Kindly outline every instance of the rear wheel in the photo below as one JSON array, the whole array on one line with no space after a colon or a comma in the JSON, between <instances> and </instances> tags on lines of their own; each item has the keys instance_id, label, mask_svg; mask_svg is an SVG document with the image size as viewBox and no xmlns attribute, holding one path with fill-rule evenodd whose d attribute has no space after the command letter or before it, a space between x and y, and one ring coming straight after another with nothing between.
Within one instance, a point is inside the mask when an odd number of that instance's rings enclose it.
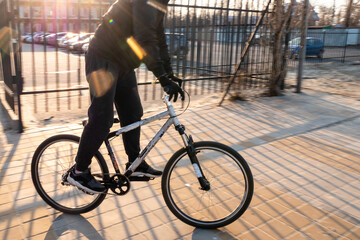
<instances>
[{"instance_id":1,"label":"rear wheel","mask_svg":"<svg viewBox=\"0 0 360 240\"><path fill-rule=\"evenodd\" d=\"M233 149L225 145L215 142L199 142L194 144L196 155L202 170L206 178L210 183L210 190L202 190L196 176L196 172L187 154L186 149L181 149L172 156L166 166L162 178L162 194L167 205L174 215L184 222L195 227L206 228L218 228L230 224L241 216L245 211L249 205L253 194L253 178L249 167L244 159Z\"/></svg>"},{"instance_id":2,"label":"rear wheel","mask_svg":"<svg viewBox=\"0 0 360 240\"><path fill-rule=\"evenodd\" d=\"M34 186L41 197L44 201L54 208L64 213L77 214L84 213L92 210L98 206L106 197L106 191L102 194L89 195L71 185L62 185L62 176L74 165L80 139L78 136L68 135L57 135L47 139L39 145L33 156L31 167L31 173ZM98 180L106 180L109 178L107 165L101 154L98 151L93 158L90 166L93 174Z\"/></svg>"},{"instance_id":3,"label":"rear wheel","mask_svg":"<svg viewBox=\"0 0 360 240\"><path fill-rule=\"evenodd\" d=\"M319 59L323 59L323 56L324 52L322 49L322 52L321 50L317 56Z\"/></svg>"}]
</instances>

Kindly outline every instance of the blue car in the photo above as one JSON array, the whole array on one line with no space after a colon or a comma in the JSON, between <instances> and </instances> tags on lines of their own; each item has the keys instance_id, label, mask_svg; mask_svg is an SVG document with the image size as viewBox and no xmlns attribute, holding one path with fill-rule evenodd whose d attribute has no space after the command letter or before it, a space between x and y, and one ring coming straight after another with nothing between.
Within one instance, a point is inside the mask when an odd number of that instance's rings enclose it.
<instances>
[{"instance_id":1,"label":"blue car","mask_svg":"<svg viewBox=\"0 0 360 240\"><path fill-rule=\"evenodd\" d=\"M316 56L319 58L323 58L324 49L324 45L321 39L311 37L307 37L306 40L306 56ZM293 58L298 58L300 49L300 38L295 38L289 42L290 53L290 57Z\"/></svg>"}]
</instances>

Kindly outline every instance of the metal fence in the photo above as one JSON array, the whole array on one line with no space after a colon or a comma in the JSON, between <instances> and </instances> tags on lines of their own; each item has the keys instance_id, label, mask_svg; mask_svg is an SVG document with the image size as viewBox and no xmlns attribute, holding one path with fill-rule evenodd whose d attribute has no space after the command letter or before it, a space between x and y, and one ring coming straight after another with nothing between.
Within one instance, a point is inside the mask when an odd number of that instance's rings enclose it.
<instances>
[{"instance_id":1,"label":"metal fence","mask_svg":"<svg viewBox=\"0 0 360 240\"><path fill-rule=\"evenodd\" d=\"M323 54L319 56L307 54L306 63L310 64L315 63L331 61L337 61L343 63L349 61L360 61L360 29L309 29L307 36L311 38L315 38L321 40L321 44L323 48ZM291 35L291 39L294 39L300 36L300 31L294 31ZM293 59L292 64L296 64L298 59ZM310 48L313 46L309 46Z\"/></svg>"},{"instance_id":2,"label":"metal fence","mask_svg":"<svg viewBox=\"0 0 360 240\"><path fill-rule=\"evenodd\" d=\"M19 53L18 70L19 79L23 78L21 97L22 105L26 105L26 109L39 115L44 112L64 112L87 108L89 103L86 79L84 73L84 53L72 51L69 46L62 48L58 43L52 45L51 40L40 34L68 32L78 33L95 31L96 26L100 23L101 17L113 1L106 0L94 2L89 0L7 0L2 3L8 3L7 7L11 20L8 25L12 28L13 44L15 51ZM242 51L264 7L257 2L255 6L253 1L215 1L211 6L209 1L198 1L191 3L191 1L176 0L170 2L165 23L166 33L174 71L185 79L185 89L192 95L198 95L223 91L224 85L239 59ZM242 70L244 77L240 84L233 87L266 87L271 61L270 53L271 44L257 44L252 47L247 55ZM142 65L136 70L141 98L145 101L158 100L162 95L160 87L151 85L155 77ZM268 15L267 19L258 34L269 32Z\"/></svg>"},{"instance_id":3,"label":"metal fence","mask_svg":"<svg viewBox=\"0 0 360 240\"><path fill-rule=\"evenodd\" d=\"M101 17L112 3L112 0L93 1L84 0L0 0L0 10L1 34L0 44L1 58L0 67L1 71L0 78L4 84L5 98L16 114L21 114L21 107L32 114L47 117L59 113L65 114L87 108L89 104L88 88L84 71L84 53L80 51L73 51L68 44L64 49L58 42L42 36L40 34L70 32L79 34L85 32L92 33L101 21ZM192 96L221 92L240 59L241 54L264 8L259 1L226 0L213 2L203 1L174 0L170 2L165 23L166 34L174 70L181 77L185 79L185 88ZM241 68L241 74L233 86L235 90L250 88L263 89L268 86L272 59L272 41L270 25L270 16L266 13L265 20L257 33ZM325 50L322 58L310 57L305 58L307 63L326 61L358 61L360 57L360 29L316 29L308 31L308 36L321 39ZM159 100L162 95L161 87L150 84L155 80L153 74L147 71L145 65L141 65L136 71L141 97L144 101ZM293 31L290 40L298 37L300 33ZM296 66L298 60L294 59L289 63Z\"/></svg>"}]
</instances>

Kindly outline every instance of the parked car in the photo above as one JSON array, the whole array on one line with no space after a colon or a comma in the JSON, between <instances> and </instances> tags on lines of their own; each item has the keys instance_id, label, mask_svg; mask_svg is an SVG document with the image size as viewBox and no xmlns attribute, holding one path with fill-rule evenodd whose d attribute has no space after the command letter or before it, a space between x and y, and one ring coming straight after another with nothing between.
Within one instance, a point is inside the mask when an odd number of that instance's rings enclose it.
<instances>
[{"instance_id":1,"label":"parked car","mask_svg":"<svg viewBox=\"0 0 360 240\"><path fill-rule=\"evenodd\" d=\"M43 33L40 32L34 32L31 36L31 33L29 33L23 36L24 40L23 41L27 43L32 43L34 41L35 37Z\"/></svg>"},{"instance_id":2,"label":"parked car","mask_svg":"<svg viewBox=\"0 0 360 240\"><path fill-rule=\"evenodd\" d=\"M174 55L181 58L182 57L186 56L188 52L188 43L186 39L184 34L174 33L165 33L166 39L166 43L167 43L170 54L170 55ZM89 46L89 43L87 42L82 45L82 52L86 52Z\"/></svg>"},{"instance_id":3,"label":"parked car","mask_svg":"<svg viewBox=\"0 0 360 240\"><path fill-rule=\"evenodd\" d=\"M41 32L36 34L35 34L33 38L33 41L36 43L43 43L44 41L44 37L45 37L51 33L47 33Z\"/></svg>"},{"instance_id":4,"label":"parked car","mask_svg":"<svg viewBox=\"0 0 360 240\"><path fill-rule=\"evenodd\" d=\"M88 35L87 34L82 37L80 36L78 40L73 42L69 45L69 49L72 51L78 51L83 52L83 48L82 48L84 44L88 44L93 37L94 35L93 33Z\"/></svg>"},{"instance_id":5,"label":"parked car","mask_svg":"<svg viewBox=\"0 0 360 240\"><path fill-rule=\"evenodd\" d=\"M178 57L184 57L187 55L188 51L188 43L184 34L178 33L165 33L166 39L166 43L167 43L170 54L170 55L174 55Z\"/></svg>"},{"instance_id":6,"label":"parked car","mask_svg":"<svg viewBox=\"0 0 360 240\"><path fill-rule=\"evenodd\" d=\"M324 49L324 45L321 39L312 37L307 37L306 40L306 56L316 56L319 58L323 58ZM290 56L292 58L298 58L300 50L300 38L295 38L289 42Z\"/></svg>"},{"instance_id":7,"label":"parked car","mask_svg":"<svg viewBox=\"0 0 360 240\"><path fill-rule=\"evenodd\" d=\"M67 44L64 43L71 39L77 36L77 34L70 32L69 32L67 33L62 37L59 39L57 39L57 43L59 47L63 48L67 47Z\"/></svg>"},{"instance_id":8,"label":"parked car","mask_svg":"<svg viewBox=\"0 0 360 240\"><path fill-rule=\"evenodd\" d=\"M46 37L46 41L48 45L56 46L55 45L57 44L57 40L62 38L63 37L68 33L66 32L61 32L57 33L54 33L47 36Z\"/></svg>"},{"instance_id":9,"label":"parked car","mask_svg":"<svg viewBox=\"0 0 360 240\"><path fill-rule=\"evenodd\" d=\"M76 43L80 41L82 41L89 37L90 37L91 34L89 33L82 33L78 34L75 34L75 36L66 41L63 42L64 46L65 47L67 48L68 46L71 51L71 46Z\"/></svg>"},{"instance_id":10,"label":"parked car","mask_svg":"<svg viewBox=\"0 0 360 240\"><path fill-rule=\"evenodd\" d=\"M84 53L88 50L89 44L90 43L85 43L82 47L82 52L84 52Z\"/></svg>"},{"instance_id":11,"label":"parked car","mask_svg":"<svg viewBox=\"0 0 360 240\"><path fill-rule=\"evenodd\" d=\"M27 33L21 36L21 40L22 42L26 42L26 39L32 36L32 34L31 33Z\"/></svg>"}]
</instances>

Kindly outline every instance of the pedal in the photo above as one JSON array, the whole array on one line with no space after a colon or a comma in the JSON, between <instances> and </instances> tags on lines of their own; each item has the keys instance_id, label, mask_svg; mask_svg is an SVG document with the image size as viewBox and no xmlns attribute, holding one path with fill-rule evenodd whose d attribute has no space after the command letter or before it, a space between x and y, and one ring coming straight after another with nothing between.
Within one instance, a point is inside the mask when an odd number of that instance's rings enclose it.
<instances>
[{"instance_id":1,"label":"pedal","mask_svg":"<svg viewBox=\"0 0 360 240\"><path fill-rule=\"evenodd\" d=\"M148 181L156 179L154 177L140 176L130 176L129 179L131 181Z\"/></svg>"},{"instance_id":2,"label":"pedal","mask_svg":"<svg viewBox=\"0 0 360 240\"><path fill-rule=\"evenodd\" d=\"M67 179L71 171L74 169L75 165L72 166L72 167L63 174L62 175L62 179L61 184L64 186L68 186L72 185L67 181Z\"/></svg>"}]
</instances>

